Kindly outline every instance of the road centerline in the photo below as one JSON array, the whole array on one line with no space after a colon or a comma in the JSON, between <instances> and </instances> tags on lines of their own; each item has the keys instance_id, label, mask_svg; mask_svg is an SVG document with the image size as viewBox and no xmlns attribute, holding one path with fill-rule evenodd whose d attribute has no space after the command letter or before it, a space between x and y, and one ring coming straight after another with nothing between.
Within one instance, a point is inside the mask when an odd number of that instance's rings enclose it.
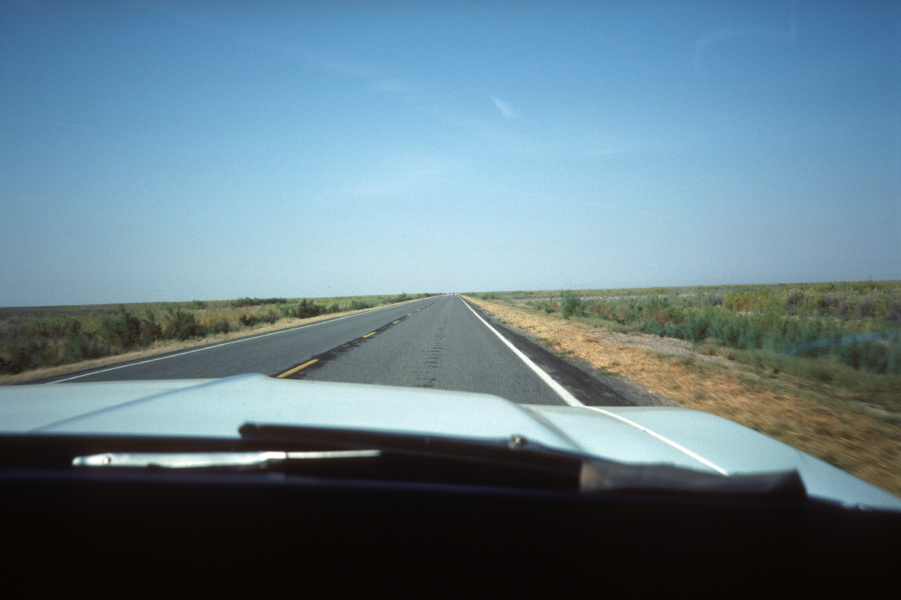
<instances>
[{"instance_id":1,"label":"road centerline","mask_svg":"<svg viewBox=\"0 0 901 600\"><path fill-rule=\"evenodd\" d=\"M281 378L286 377L299 371L313 364L318 362L319 359L312 359L279 375L277 377Z\"/></svg>"},{"instance_id":2,"label":"road centerline","mask_svg":"<svg viewBox=\"0 0 901 600\"><path fill-rule=\"evenodd\" d=\"M407 319L417 312L434 304L430 303L416 311L391 322L385 324L371 332L321 353L316 355L302 364L293 367L281 373L274 374L273 377L280 378L286 378L296 375L303 377L304 373L299 372L314 365L317 368L323 366L324 363L338 355L348 351L359 344Z\"/></svg>"}]
</instances>

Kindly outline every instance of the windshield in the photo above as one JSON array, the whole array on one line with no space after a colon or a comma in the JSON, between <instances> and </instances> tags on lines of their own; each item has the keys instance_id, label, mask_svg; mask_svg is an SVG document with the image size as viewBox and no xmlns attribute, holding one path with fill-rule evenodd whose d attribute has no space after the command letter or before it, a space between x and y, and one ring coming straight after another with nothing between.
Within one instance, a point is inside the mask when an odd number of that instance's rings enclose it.
<instances>
[{"instance_id":1,"label":"windshield","mask_svg":"<svg viewBox=\"0 0 901 600\"><path fill-rule=\"evenodd\" d=\"M45 384L153 381L162 394L183 380L210 380L252 373L283 379L490 394L518 404L575 408L650 436L662 449L656 454L630 446L623 452L647 461L672 453L709 471L727 473L729 458L683 440L671 424L628 412L634 407L690 408L740 423L898 494L901 366L901 76L898 3L776 1L747 3L672 2L41 2L0 2L0 382ZM72 399L69 413L50 403L28 412L33 427L49 427L84 414ZM530 413L563 440L588 439L567 429L577 426L549 409ZM84 411L107 411L117 400L100 392L82 397ZM469 423L496 416L494 405L468 398Z\"/></svg>"}]
</instances>

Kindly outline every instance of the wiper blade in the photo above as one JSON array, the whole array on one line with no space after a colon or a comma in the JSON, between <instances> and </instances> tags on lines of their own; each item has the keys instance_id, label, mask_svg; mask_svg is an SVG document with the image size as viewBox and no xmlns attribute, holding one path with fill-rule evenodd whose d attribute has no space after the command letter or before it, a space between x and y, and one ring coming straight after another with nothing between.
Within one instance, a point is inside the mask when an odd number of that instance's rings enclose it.
<instances>
[{"instance_id":1,"label":"wiper blade","mask_svg":"<svg viewBox=\"0 0 901 600\"><path fill-rule=\"evenodd\" d=\"M267 469L274 466L294 462L329 461L379 457L382 453L377 450L342 451L290 452L267 451L245 452L197 452L175 453L158 452L148 453L106 453L75 457L72 462L73 467L98 467L188 469L226 468L231 469Z\"/></svg>"},{"instance_id":2,"label":"wiper blade","mask_svg":"<svg viewBox=\"0 0 901 600\"><path fill-rule=\"evenodd\" d=\"M263 471L305 476L351 478L385 481L462 484L599 495L617 493L687 495L785 501L802 501L807 498L804 484L796 471L786 471L727 476L661 464L627 464L569 451L548 448L518 435L495 439L462 439L431 435L246 423L239 430L243 441L254 451L190 452L112 452L76 456L71 463L74 467L196 471Z\"/></svg>"},{"instance_id":3,"label":"wiper blade","mask_svg":"<svg viewBox=\"0 0 901 600\"><path fill-rule=\"evenodd\" d=\"M306 445L319 448L326 447L335 449L366 448L418 451L424 450L495 454L499 452L504 453L511 451L539 451L543 454L569 457L578 456L573 453L551 449L519 435L513 435L508 438L486 439L462 439L436 435L413 433L399 433L354 429L344 429L274 424L262 424L246 422L237 430L243 439Z\"/></svg>"},{"instance_id":4,"label":"wiper blade","mask_svg":"<svg viewBox=\"0 0 901 600\"><path fill-rule=\"evenodd\" d=\"M578 491L579 477L583 456L547 448L518 435L495 439L462 439L431 435L279 425L246 423L239 428L240 436L247 441L293 447L336 450L376 449L382 452L378 465L371 465L365 476L406 481L456 483L549 490Z\"/></svg>"},{"instance_id":5,"label":"wiper blade","mask_svg":"<svg viewBox=\"0 0 901 600\"><path fill-rule=\"evenodd\" d=\"M801 476L795 470L726 476L663 464L628 464L546 447L518 435L505 439L460 439L417 434L402 434L372 431L245 423L239 430L243 439L345 449L375 448L383 452L382 460L392 458L394 467L383 471L394 476L418 480L467 482L501 486L517 485L535 489L556 489L588 494L623 493L656 493L716 496L787 501L802 501L808 498Z\"/></svg>"},{"instance_id":6,"label":"wiper blade","mask_svg":"<svg viewBox=\"0 0 901 600\"><path fill-rule=\"evenodd\" d=\"M580 490L584 493L629 492L703 495L767 499L772 500L797 501L807 499L806 488L798 472L794 470L725 476L718 473L698 471L664 464L634 465L599 459L591 459L584 462L580 475Z\"/></svg>"}]
</instances>

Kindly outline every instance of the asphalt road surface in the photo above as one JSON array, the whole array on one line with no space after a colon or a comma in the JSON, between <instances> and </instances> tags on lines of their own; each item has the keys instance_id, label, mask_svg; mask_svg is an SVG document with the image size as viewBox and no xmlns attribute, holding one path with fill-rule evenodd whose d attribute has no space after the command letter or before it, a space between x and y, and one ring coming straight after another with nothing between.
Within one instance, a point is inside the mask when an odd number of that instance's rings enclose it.
<instances>
[{"instance_id":1,"label":"asphalt road surface","mask_svg":"<svg viewBox=\"0 0 901 600\"><path fill-rule=\"evenodd\" d=\"M34 380L28 383L81 382L165 379L210 379L246 373L263 373L274 377L430 388L494 394L516 402L534 404L626 405L630 404L604 383L500 324L457 296L438 296L395 305L297 327L101 367L95 369Z\"/></svg>"}]
</instances>

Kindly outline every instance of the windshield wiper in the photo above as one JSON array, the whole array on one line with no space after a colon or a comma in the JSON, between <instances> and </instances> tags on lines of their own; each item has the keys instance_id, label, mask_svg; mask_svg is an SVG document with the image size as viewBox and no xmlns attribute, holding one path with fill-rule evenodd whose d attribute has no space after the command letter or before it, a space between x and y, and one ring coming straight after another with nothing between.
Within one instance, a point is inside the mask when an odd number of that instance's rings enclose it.
<instances>
[{"instance_id":1,"label":"windshield wiper","mask_svg":"<svg viewBox=\"0 0 901 600\"><path fill-rule=\"evenodd\" d=\"M535 489L557 489L589 494L624 492L704 495L798 501L807 499L806 489L798 472L794 470L726 476L663 464L628 464L550 448L517 435L504 439L460 439L417 434L401 434L384 432L245 423L239 430L243 439L343 449L375 448L382 452L379 462L390 461L392 468L384 470L393 476L408 479L478 483L500 486L523 486Z\"/></svg>"},{"instance_id":2,"label":"windshield wiper","mask_svg":"<svg viewBox=\"0 0 901 600\"><path fill-rule=\"evenodd\" d=\"M728 476L662 464L629 464L547 447L519 435L495 439L464 439L430 435L246 423L239 430L243 443L254 450L213 452L109 452L78 456L70 463L76 467L190 471L259 471L283 473L289 475L419 483L439 483L556 491L594 495L618 493L719 496L733 498L799 501L807 498L803 483L796 470Z\"/></svg>"},{"instance_id":3,"label":"windshield wiper","mask_svg":"<svg viewBox=\"0 0 901 600\"><path fill-rule=\"evenodd\" d=\"M238 429L242 439L256 443L265 443L283 447L323 450L377 450L382 453L377 461L357 465L365 471L360 476L399 481L450 483L567 491L578 491L579 470L581 466L581 456L553 450L515 435L507 439L463 439L417 434L402 434L385 432L246 423Z\"/></svg>"}]
</instances>

